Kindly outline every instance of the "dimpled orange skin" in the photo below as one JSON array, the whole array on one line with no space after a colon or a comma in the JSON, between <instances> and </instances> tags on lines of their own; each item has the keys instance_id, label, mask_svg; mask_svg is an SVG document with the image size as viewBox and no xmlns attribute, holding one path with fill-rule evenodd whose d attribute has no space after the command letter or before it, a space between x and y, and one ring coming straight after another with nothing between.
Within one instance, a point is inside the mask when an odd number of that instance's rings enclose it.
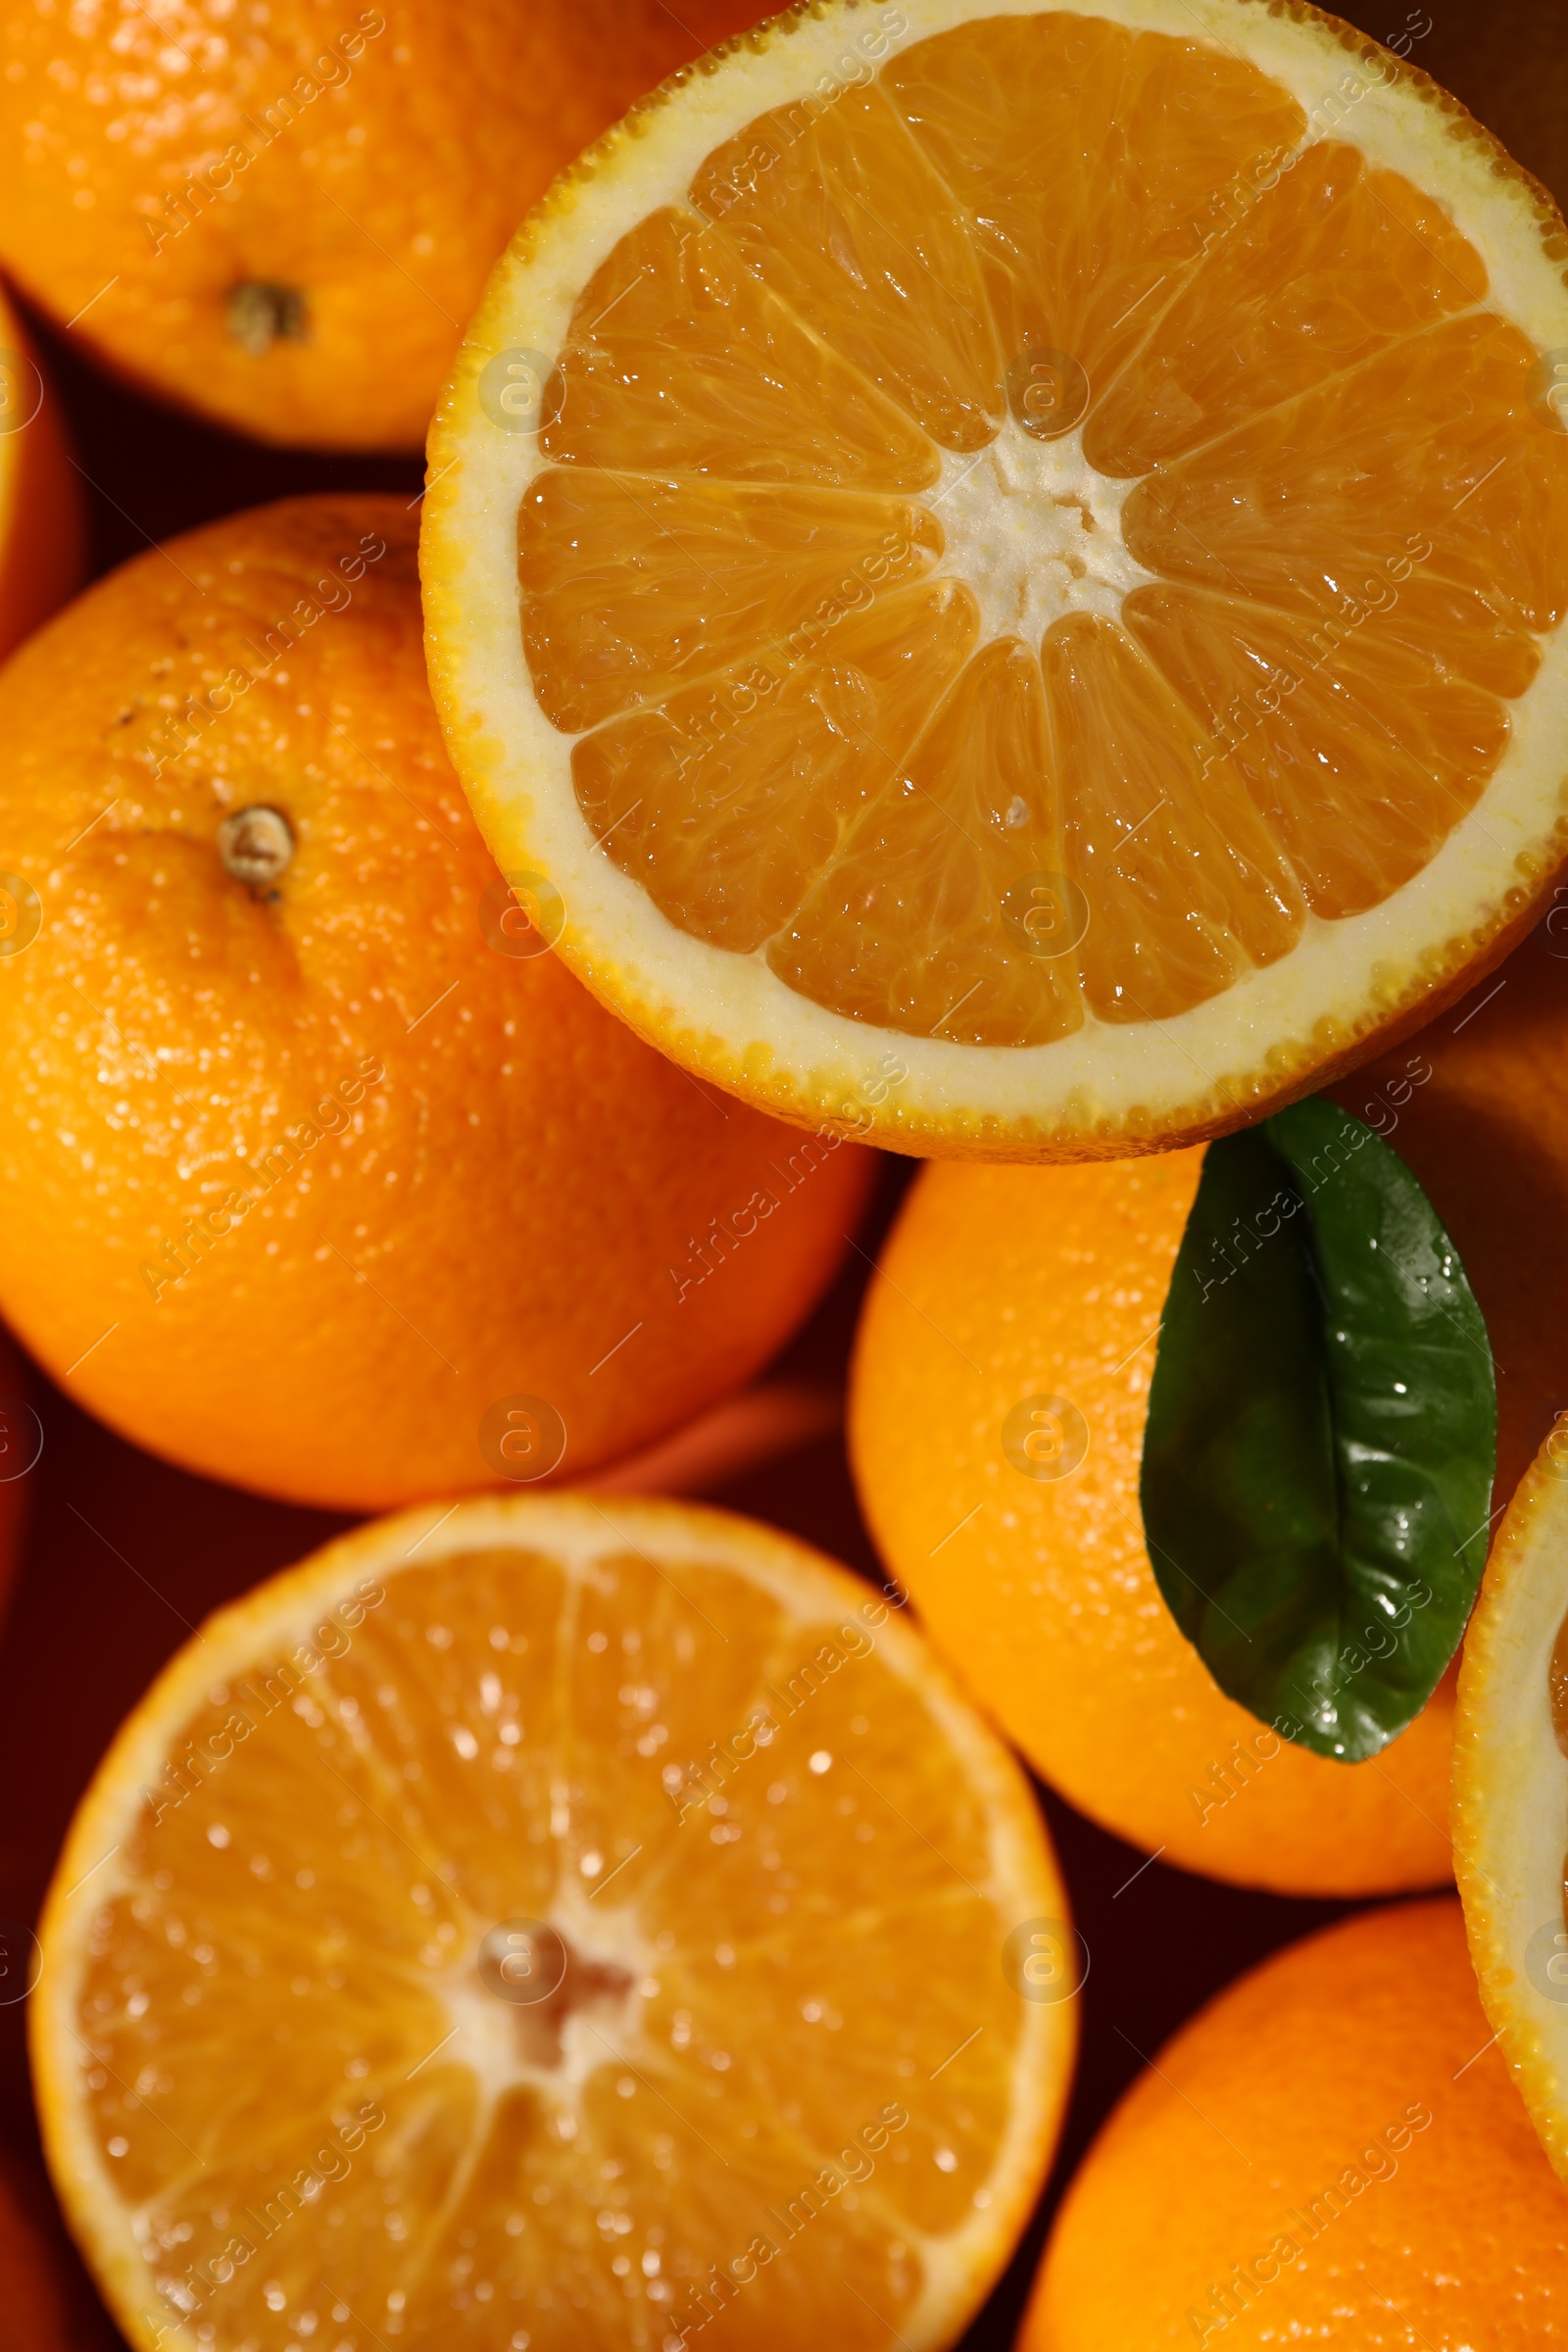
<instances>
[{"instance_id":1,"label":"dimpled orange skin","mask_svg":"<svg viewBox=\"0 0 1568 2352\"><path fill-rule=\"evenodd\" d=\"M702 1090L603 1011L550 953L518 958L486 943L506 897L445 758L423 672L413 519L401 499L323 496L225 519L139 559L92 589L0 672L0 840L44 907L38 938L0 974L8 1000L0 1032L0 1311L72 1396L151 1450L244 1487L353 1510L492 1484L541 1459L480 1453L478 1424L498 1399L540 1396L565 1421L567 1477L659 1436L750 1375L803 1318L840 1256L875 1163L858 1148L821 1146ZM225 871L217 835L223 813L263 803L286 810L298 844L271 896Z\"/></svg>"},{"instance_id":2,"label":"dimpled orange skin","mask_svg":"<svg viewBox=\"0 0 1568 2352\"><path fill-rule=\"evenodd\" d=\"M675 67L753 21L743 0L687 0L674 12L653 0L272 0L269 7L191 0L70 9L10 0L0 9L0 148L9 158L0 259L26 292L63 323L84 310L73 332L104 362L164 396L266 440L346 448L418 446L465 323L501 248L560 169ZM292 289L304 298L306 334L253 353L229 328L232 290L244 282Z\"/></svg>"},{"instance_id":3,"label":"dimpled orange skin","mask_svg":"<svg viewBox=\"0 0 1568 2352\"><path fill-rule=\"evenodd\" d=\"M1352 1767L1278 1739L1219 1690L1158 1593L1143 1539L1138 1481L1155 1335L1203 1155L1198 1148L1145 1160L1032 1168L933 1163L912 1186L866 1301L852 1370L851 1448L859 1496L884 1560L906 1582L931 1636L1036 1768L1082 1811L1133 1843L1204 1875L1298 1894L1355 1894L1433 1886L1451 1872L1446 1824L1452 1688L1446 1680L1417 1721L1376 1759ZM1076 1471L1053 1481L1024 1476L1003 1452L1002 1425L1012 1408L1036 1395L1066 1398L1088 1423L1089 1450Z\"/></svg>"},{"instance_id":4,"label":"dimpled orange skin","mask_svg":"<svg viewBox=\"0 0 1568 2352\"><path fill-rule=\"evenodd\" d=\"M1226 1990L1168 2043L1112 2115L1070 2187L1018 2340L1019 2352L1159 2352L1168 2347L1339 2343L1362 2352L1525 2352L1568 2342L1568 2202L1542 2151L1480 2008L1457 1902L1443 1900L1362 1914L1290 1947Z\"/></svg>"}]
</instances>

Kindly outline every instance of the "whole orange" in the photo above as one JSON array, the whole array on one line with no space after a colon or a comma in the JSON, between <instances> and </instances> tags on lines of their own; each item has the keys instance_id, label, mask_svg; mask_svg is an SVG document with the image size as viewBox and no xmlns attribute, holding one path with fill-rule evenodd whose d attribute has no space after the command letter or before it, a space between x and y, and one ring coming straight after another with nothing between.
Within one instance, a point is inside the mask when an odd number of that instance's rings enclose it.
<instances>
[{"instance_id":1,"label":"whole orange","mask_svg":"<svg viewBox=\"0 0 1568 2352\"><path fill-rule=\"evenodd\" d=\"M52 7L44 0L5 0L0 10L0 149L8 157L0 259L24 288L106 362L167 397L268 440L348 448L416 447L486 273L521 218L563 166L666 74L753 18L744 0L496 0L276 1L236 11L231 0L160 0L159 7Z\"/></svg>"},{"instance_id":2,"label":"whole orange","mask_svg":"<svg viewBox=\"0 0 1568 2352\"><path fill-rule=\"evenodd\" d=\"M1446 1900L1366 1913L1291 1947L1234 1984L1175 2036L1123 2100L1085 2160L1063 2206L1018 2342L1020 2352L1160 2352L1161 2347L1342 2344L1359 2351L1528 2352L1568 2342L1568 2203L1535 2136L1479 2003L1457 1903Z\"/></svg>"},{"instance_id":3,"label":"whole orange","mask_svg":"<svg viewBox=\"0 0 1568 2352\"><path fill-rule=\"evenodd\" d=\"M401 500L359 496L297 500L216 523L138 559L89 591L0 671L0 837L38 906L36 939L0 970L8 1001L0 1033L0 1310L67 1391L152 1450L243 1486L350 1509L591 1465L645 1444L748 1376L801 1320L838 1260L874 1162L710 1097L605 1013L546 949L570 910L497 876L446 760L423 674L413 516Z\"/></svg>"},{"instance_id":4,"label":"whole orange","mask_svg":"<svg viewBox=\"0 0 1568 2352\"><path fill-rule=\"evenodd\" d=\"M882 1556L908 1588L932 1636L1037 1768L1085 1813L1149 1851L1216 1878L1297 1893L1358 1893L1427 1886L1446 1878L1450 1681L1396 1741L1371 1761L1348 1766L1282 1740L1220 1690L1158 1592L1145 1544L1138 1484L1154 1342L1203 1155L1200 1148L1144 1160L1035 1168L934 1163L917 1178L885 1248L860 1324L852 1378L851 1447L860 1497ZM1057 1477L1038 1477L1012 1432L1046 1412L1081 1457Z\"/></svg>"},{"instance_id":5,"label":"whole orange","mask_svg":"<svg viewBox=\"0 0 1568 2352\"><path fill-rule=\"evenodd\" d=\"M74 592L84 570L85 545L83 507L77 476L70 464L59 405L13 307L0 291L0 655L7 653ZM0 894L0 957L4 956L16 911Z\"/></svg>"}]
</instances>

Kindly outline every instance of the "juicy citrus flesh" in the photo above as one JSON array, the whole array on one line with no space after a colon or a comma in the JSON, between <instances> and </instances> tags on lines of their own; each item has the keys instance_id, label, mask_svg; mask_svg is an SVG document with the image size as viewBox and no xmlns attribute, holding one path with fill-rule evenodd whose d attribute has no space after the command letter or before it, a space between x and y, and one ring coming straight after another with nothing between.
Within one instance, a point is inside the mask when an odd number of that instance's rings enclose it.
<instances>
[{"instance_id":1,"label":"juicy citrus flesh","mask_svg":"<svg viewBox=\"0 0 1568 2352\"><path fill-rule=\"evenodd\" d=\"M1508 261L1495 285L1482 250L1501 216L1458 225L1449 194L1381 161L1373 127L1396 83L1417 172L1442 187L1455 108L1366 44L1349 104L1314 107L1309 82L1355 60L1311 11L1293 11L1295 35L1321 45L1301 94L1245 54L1260 37L1254 12L1226 9L1157 31L1154 0L1089 13L927 9L842 20L858 68L803 85L686 165L718 94L688 82L693 128L645 165L612 144L524 230L478 321L498 344L561 307L571 268L595 258L564 321L518 507L519 623L536 727L518 785L568 764L579 825L679 934L763 970L719 981L743 1007L786 992L866 1029L958 1048L1067 1049L1088 1098L1138 1081L1126 1042L1240 992L1309 949L1324 960L1422 876L1491 792L1568 604L1568 446ZM1450 898L1424 944L1426 987L1462 959ZM438 467L460 447L477 354L431 443ZM1543 254L1549 217L1516 173L1521 234ZM446 714L457 732L475 727L457 658ZM1558 818L1560 762L1544 752L1544 832ZM781 36L732 61L762 87ZM438 682L454 615L432 601ZM631 991L604 945L595 983ZM1134 1132L1157 1113L1124 1102Z\"/></svg>"},{"instance_id":2,"label":"juicy citrus flesh","mask_svg":"<svg viewBox=\"0 0 1568 2352\"><path fill-rule=\"evenodd\" d=\"M1422 2346L1518 2352L1568 2341L1568 2205L1532 2136L1477 2000L1457 1904L1449 1900L1363 1914L1286 1949L1231 1986L1174 2037L1115 2111L1070 2187L1019 2340L1020 2352L1164 2352L1164 2348L1344 2342L1362 2352L1419 2352Z\"/></svg>"},{"instance_id":3,"label":"juicy citrus flesh","mask_svg":"<svg viewBox=\"0 0 1568 2352\"><path fill-rule=\"evenodd\" d=\"M665 73L749 21L745 6L697 0L674 16L650 0L543 0L528 9L483 0L455 15L438 0L402 0L396 11L347 6L326 18L308 0L275 0L242 31L198 0L165 0L157 11L44 13L16 0L0 11L0 139L14 163L0 256L30 295L111 365L181 403L270 441L349 448L416 448L463 327L498 250L558 170Z\"/></svg>"},{"instance_id":4,"label":"juicy citrus flesh","mask_svg":"<svg viewBox=\"0 0 1568 2352\"><path fill-rule=\"evenodd\" d=\"M1245 62L1114 24L1051 14L968 24L901 55L816 125L775 112L712 154L687 193L625 237L580 297L519 529L525 642L542 708L574 744L577 797L613 858L678 925L770 965L816 1001L881 1026L997 1046L1044 1044L1082 1024L1168 1018L1290 951L1307 920L1364 911L1413 876L1481 794L1568 595L1568 438L1532 411L1541 355L1488 305L1485 264L1434 202L1341 140L1316 141L1205 263L1191 222L1214 190L1300 146L1303 111ZM1057 956L1032 952L1030 878L1050 873L1088 901L1089 928ZM1109 592L1092 573L1105 530L1084 493L1100 477L1122 494L1110 525L1136 585ZM955 513L986 493L997 512L982 549L953 548ZM1275 680L1248 740L1228 748L1226 713ZM763 442L741 402L783 385ZM1511 480L1449 516L1504 452ZM744 380L738 415L722 414L726 362ZM1037 500L1063 542L1036 551ZM1362 582L1373 545L1394 572ZM808 364L811 334L843 362Z\"/></svg>"},{"instance_id":5,"label":"juicy citrus flesh","mask_svg":"<svg viewBox=\"0 0 1568 2352\"><path fill-rule=\"evenodd\" d=\"M1157 1334L1203 1154L1199 1149L1124 1162L1035 1168L934 1164L911 1187L865 1301L851 1377L850 1438L858 1494L884 1561L909 1590L928 1631L973 1692L1048 1780L1090 1817L1151 1853L1203 1875L1298 1894L1367 1893L1432 1886L1450 1875L1446 1818L1452 1686L1446 1679L1412 1724L1377 1757L1349 1766L1288 1741L1222 1692L1175 1622L1155 1582L1144 1532L1139 1474Z\"/></svg>"},{"instance_id":6,"label":"juicy citrus flesh","mask_svg":"<svg viewBox=\"0 0 1568 2352\"><path fill-rule=\"evenodd\" d=\"M1466 1643L1454 1746L1453 1820L1456 1868L1482 1997L1515 2081L1553 2167L1568 2181L1568 1758L1565 1751L1563 1671L1568 1602L1568 1440L1559 1425L1521 1482L1496 1536Z\"/></svg>"},{"instance_id":7,"label":"juicy citrus flesh","mask_svg":"<svg viewBox=\"0 0 1568 2352\"><path fill-rule=\"evenodd\" d=\"M647 1443L728 1392L776 1350L832 1275L873 1172L867 1153L805 1139L694 1084L597 1005L549 949L549 901L508 894L448 762L422 669L413 521L403 498L331 495L229 516L124 566L30 641L0 678L8 760L0 785L0 858L34 896L37 935L0 969L0 1167L9 1206L0 1241L0 1307L58 1381L134 1440L218 1478L334 1506L368 1509L556 1469L570 1477ZM250 808L293 851L270 878L249 883L225 861L225 826ZM525 1459L508 1416L544 1406L552 1444Z\"/></svg>"},{"instance_id":8,"label":"juicy citrus flesh","mask_svg":"<svg viewBox=\"0 0 1568 2352\"><path fill-rule=\"evenodd\" d=\"M1066 1902L1025 1782L884 1597L782 1537L692 1506L526 1497L409 1515L357 1534L208 1623L123 1729L76 1821L46 1916L33 2039L51 2162L76 2230L133 2341L240 2345L665 2346L732 2304L749 2340L947 2343L985 2293L1034 2195L1071 2071L1071 2004L1019 1998L1003 1968L1004 1938L1026 1921L1055 1936L1051 1966L1067 1964Z\"/></svg>"}]
</instances>

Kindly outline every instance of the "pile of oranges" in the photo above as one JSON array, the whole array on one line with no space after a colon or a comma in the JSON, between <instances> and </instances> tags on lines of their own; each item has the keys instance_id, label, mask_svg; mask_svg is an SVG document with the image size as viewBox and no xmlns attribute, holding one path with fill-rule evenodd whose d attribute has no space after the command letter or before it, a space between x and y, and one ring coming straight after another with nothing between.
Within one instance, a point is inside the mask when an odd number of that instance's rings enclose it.
<instances>
[{"instance_id":1,"label":"pile of oranges","mask_svg":"<svg viewBox=\"0 0 1568 2352\"><path fill-rule=\"evenodd\" d=\"M743 0L235 5L0 1L0 1680L49 1751L0 1837L0 2011L27 2034L0 2119L0 2299L27 2352L681 2352L689 2343L1086 2352L1304 2341L1504 2352L1568 2341L1568 232L1548 193L1418 67L1421 11L1382 43L1321 14L1219 0L830 0L759 24ZM79 1544L128 1575L123 1618L84 1604Z\"/></svg>"}]
</instances>

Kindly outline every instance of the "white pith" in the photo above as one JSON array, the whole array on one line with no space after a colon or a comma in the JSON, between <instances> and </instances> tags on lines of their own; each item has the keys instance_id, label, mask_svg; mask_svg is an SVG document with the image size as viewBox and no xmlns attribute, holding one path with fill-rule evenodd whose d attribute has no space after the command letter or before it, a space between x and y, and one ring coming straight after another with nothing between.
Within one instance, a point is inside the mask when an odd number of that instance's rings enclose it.
<instances>
[{"instance_id":1,"label":"white pith","mask_svg":"<svg viewBox=\"0 0 1568 2352\"><path fill-rule=\"evenodd\" d=\"M185 1724L217 1684L238 1682L261 1661L287 1654L368 1573L391 1589L400 1572L468 1553L513 1548L550 1556L579 1585L593 1582L599 1561L632 1550L674 1568L723 1568L761 1587L794 1624L820 1626L875 1592L796 1542L719 1511L617 1498L610 1506L542 1494L423 1506L354 1532L210 1619L161 1675L109 1751L72 1826L40 1927L45 1964L30 2011L31 2050L49 2165L124 2333L143 2352L215 2352L210 2327L176 2323L158 2289L146 2216L127 2207L99 2144L82 2087L90 2057L81 2034L80 1990L96 1918L130 1884L121 1847ZM925 2286L901 2323L914 2352L948 2343L976 2304L975 2278L994 2276L1037 2192L1041 2130L1064 2091L1076 2023L1068 2006L1025 2005L1007 2129L989 2175L989 2202L950 2234L936 2238L900 2220L900 2232L924 2265ZM874 1632L882 1661L915 1688L990 1825L990 1864L982 1888L1008 1917L1066 1916L1066 1898L1041 1841L1032 1803L1014 1763L894 1610ZM599 2067L637 2064L640 1985L616 2000L610 2056L586 2020L566 2018L560 2064L541 2065L518 2053L515 2014L474 1980L474 1935L437 1990L456 2033L437 2055L470 2070L486 2116L510 2087L526 2082L542 2092L561 2137L570 2138L578 2089ZM549 1916L577 1954L642 1971L660 1964L641 1936L634 1902L601 1903L568 1884L558 1887Z\"/></svg>"},{"instance_id":2,"label":"white pith","mask_svg":"<svg viewBox=\"0 0 1568 2352\"><path fill-rule=\"evenodd\" d=\"M1568 1612L1568 1480L1544 1450L1523 1483L1498 1535L1466 1643L1461 1673L1454 1757L1453 1823L1458 1882L1484 2004L1552 2164L1568 2183L1568 2001L1548 1997L1542 1983L1539 1944L1533 1968L1530 1949L1544 1932L1564 1934L1556 1975L1568 1973L1568 1921L1564 1912L1564 1865L1568 1852L1568 1763L1553 1726L1548 1674L1552 1648Z\"/></svg>"},{"instance_id":3,"label":"white pith","mask_svg":"<svg viewBox=\"0 0 1568 2352\"><path fill-rule=\"evenodd\" d=\"M620 1968L631 1981L625 1991L574 2006L561 2022L559 2056L529 2055L520 2030L529 2023L528 2011L500 1999L480 1979L476 1967L480 1938L474 1937L437 1992L451 2022L451 2037L442 2047L441 2060L467 2067L492 2106L512 2088L527 2084L555 2102L558 2115L574 2124L574 2095L594 2073L619 2063L615 2052L640 2047L643 1997L640 1987L656 1957L640 1933L634 1905L600 1910L564 1881L547 1908L544 1923L558 1931L575 1959Z\"/></svg>"},{"instance_id":4,"label":"white pith","mask_svg":"<svg viewBox=\"0 0 1568 2352\"><path fill-rule=\"evenodd\" d=\"M492 430L475 394L487 359L509 347L559 353L580 289L633 224L661 205L681 205L704 158L757 117L866 63L968 20L1044 13L1025 0L910 0L896 10L844 5L779 25L764 45L729 56L639 121L517 240L492 279L432 429L423 563L433 682L455 760L502 865L548 872L568 907L561 950L583 978L665 1052L787 1116L846 1123L870 1138L920 1150L1115 1150L1121 1134L1202 1128L1254 1104L1391 1018L1523 906L1561 855L1552 835L1568 800L1568 631L1544 640L1535 684L1510 710L1510 741L1482 798L1415 879L1370 911L1330 923L1310 915L1293 952L1186 1011L1158 1023L1103 1024L1089 1011L1073 1034L1041 1047L975 1047L855 1021L792 992L758 955L737 956L678 930L601 851L572 792L569 746L539 710L521 644L514 520L525 486L545 462L532 440ZM1075 13L1244 51L1300 102L1310 121L1305 146L1330 135L1435 195L1487 261L1494 308L1544 349L1568 346L1568 295L1521 182L1496 170L1486 149L1450 136L1432 103L1407 81L1354 93L1355 60L1325 27L1249 0L1099 0ZM994 612L1018 586L976 559Z\"/></svg>"},{"instance_id":5,"label":"white pith","mask_svg":"<svg viewBox=\"0 0 1568 2352\"><path fill-rule=\"evenodd\" d=\"M937 569L970 587L980 608L982 641L1010 635L1036 646L1054 621L1074 611L1119 619L1124 595L1154 578L1125 548L1120 514L1137 481L1098 473L1083 453L1081 427L1049 441L1034 437L1009 416L993 441L977 454L943 452L941 484L921 502L939 519L946 543Z\"/></svg>"}]
</instances>

